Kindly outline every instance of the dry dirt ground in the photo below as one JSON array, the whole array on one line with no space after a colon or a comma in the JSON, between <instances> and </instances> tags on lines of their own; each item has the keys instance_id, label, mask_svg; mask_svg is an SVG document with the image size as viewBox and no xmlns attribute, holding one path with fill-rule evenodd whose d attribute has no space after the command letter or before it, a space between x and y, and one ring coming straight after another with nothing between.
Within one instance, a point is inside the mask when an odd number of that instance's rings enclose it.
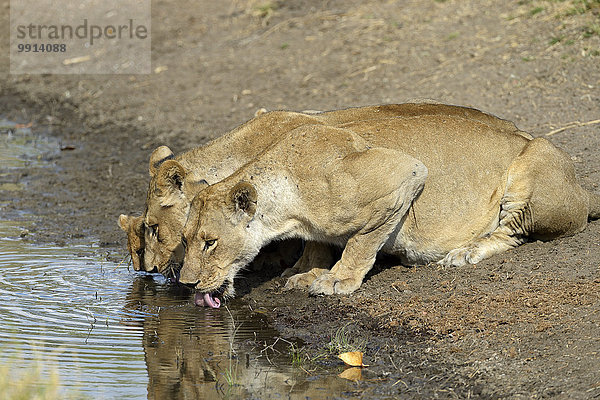
<instances>
[{"instance_id":1,"label":"dry dirt ground","mask_svg":"<svg viewBox=\"0 0 600 400\"><path fill-rule=\"evenodd\" d=\"M600 124L592 122L600 118L600 2L596 0L537 1L461 0L337 1L295 0L275 2L239 1L157 0L152 3L152 48L153 74L132 76L52 75L8 75L8 56L1 59L0 114L22 122L33 122L35 130L57 136L63 145L75 148L51 157L55 167L2 178L27 184L23 192L2 192L3 215L18 219L18 210L32 211L40 220L27 239L68 243L96 240L124 256L126 239L115 223L119 213L141 213L147 181L147 159L153 147L165 143L178 152L195 147L249 119L257 109L325 110L360 105L403 102L413 98L429 98L448 103L473 106L512 121L536 137L552 133L550 140L571 154L583 186L596 191L600 182ZM474 266L451 269L428 266L406 268L384 259L354 295L317 298L298 292L284 293L279 278L246 279L241 300L269 315L283 334L305 339L309 356L341 326L352 337L366 340L366 361L377 378L356 385L355 397L378 397L600 398L600 221L595 221L576 237L527 244ZM8 0L1 0L2 54L8 55Z\"/></svg>"}]
</instances>

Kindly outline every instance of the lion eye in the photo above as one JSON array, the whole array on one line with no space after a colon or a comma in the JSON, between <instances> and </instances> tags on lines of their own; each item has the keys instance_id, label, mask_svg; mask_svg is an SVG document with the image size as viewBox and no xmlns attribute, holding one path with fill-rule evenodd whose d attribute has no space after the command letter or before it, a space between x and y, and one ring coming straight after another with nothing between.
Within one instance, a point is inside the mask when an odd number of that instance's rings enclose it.
<instances>
[{"instance_id":1,"label":"lion eye","mask_svg":"<svg viewBox=\"0 0 600 400\"><path fill-rule=\"evenodd\" d=\"M147 227L150 231L151 235L156 237L158 233L158 224L153 225Z\"/></svg>"},{"instance_id":2,"label":"lion eye","mask_svg":"<svg viewBox=\"0 0 600 400\"><path fill-rule=\"evenodd\" d=\"M216 241L216 239L212 239L210 240L206 240L205 242L204 251L206 251L211 248L211 247L215 245Z\"/></svg>"}]
</instances>

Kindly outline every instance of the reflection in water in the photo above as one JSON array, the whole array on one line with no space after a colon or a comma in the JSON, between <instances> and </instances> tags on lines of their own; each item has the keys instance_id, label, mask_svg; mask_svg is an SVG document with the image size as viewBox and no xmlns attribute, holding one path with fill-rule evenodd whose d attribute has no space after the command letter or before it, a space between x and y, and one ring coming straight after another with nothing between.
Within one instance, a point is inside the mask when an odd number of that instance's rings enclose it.
<instances>
[{"instance_id":1,"label":"reflection in water","mask_svg":"<svg viewBox=\"0 0 600 400\"><path fill-rule=\"evenodd\" d=\"M291 343L277 339L277 332L270 328L262 316L245 310L239 303L233 302L229 307L216 310L196 307L192 303L186 289L162 285L150 278L139 277L133 283L126 307L147 314L143 321L143 344L149 379L148 386L148 398L153 399L209 399L222 397L241 398L305 398L313 396L317 398L328 398L328 393L337 397L343 391L352 387L351 383L335 377L310 378L302 369L291 366Z\"/></svg>"},{"instance_id":2,"label":"reflection in water","mask_svg":"<svg viewBox=\"0 0 600 400\"><path fill-rule=\"evenodd\" d=\"M58 372L63 393L70 397L123 399L304 398L340 398L354 384L334 376L310 377L301 369L292 366L289 343L279 339L260 314L251 313L238 301L218 310L195 307L188 289L167 284L162 276L139 275L124 266L105 261L98 248L81 246L63 247L30 244L19 239L22 225L0 220L0 365L30 365L32 361L43 360L45 368L40 379L45 382L54 372ZM28 127L0 119L0 190L19 190L19 186L1 186L15 171L27 165L42 166L46 158L58 149L57 143L35 136Z\"/></svg>"},{"instance_id":3,"label":"reflection in water","mask_svg":"<svg viewBox=\"0 0 600 400\"><path fill-rule=\"evenodd\" d=\"M63 248L45 245L32 245L11 237L18 237L19 228L3 223L0 229L0 272L0 364L37 360L42 353L49 376L51 370L58 371L63 389L68 393L90 398L151 399L272 398L338 397L345 391L353 387L353 383L331 376L310 377L301 369L292 366L290 344L277 338L277 332L270 328L261 314L251 313L238 301L230 302L227 307L215 310L193 306L191 293L185 288L168 284L161 276L140 275L121 266L103 260L96 249L85 247Z\"/></svg>"}]
</instances>

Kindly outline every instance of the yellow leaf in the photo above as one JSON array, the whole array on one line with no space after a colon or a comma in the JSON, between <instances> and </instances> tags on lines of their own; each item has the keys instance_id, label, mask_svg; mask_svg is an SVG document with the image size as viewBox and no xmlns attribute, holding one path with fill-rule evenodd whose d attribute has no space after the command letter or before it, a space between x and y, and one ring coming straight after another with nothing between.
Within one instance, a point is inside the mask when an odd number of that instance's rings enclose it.
<instances>
[{"instance_id":1,"label":"yellow leaf","mask_svg":"<svg viewBox=\"0 0 600 400\"><path fill-rule=\"evenodd\" d=\"M338 356L343 362L350 366L357 367L367 367L368 365L363 364L362 360L363 358L363 353L358 351L354 351L356 352L348 352L340 354Z\"/></svg>"},{"instance_id":2,"label":"yellow leaf","mask_svg":"<svg viewBox=\"0 0 600 400\"><path fill-rule=\"evenodd\" d=\"M338 377L352 381L356 382L362 379L362 369L358 367L350 367L352 368L348 368L338 375Z\"/></svg>"}]
</instances>

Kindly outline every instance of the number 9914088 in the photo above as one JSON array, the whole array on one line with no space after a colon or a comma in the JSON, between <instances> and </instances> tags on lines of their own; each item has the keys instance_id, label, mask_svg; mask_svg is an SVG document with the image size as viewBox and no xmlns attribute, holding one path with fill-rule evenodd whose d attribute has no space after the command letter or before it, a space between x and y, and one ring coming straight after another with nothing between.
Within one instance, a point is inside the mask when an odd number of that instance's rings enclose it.
<instances>
[{"instance_id":1,"label":"number 9914088","mask_svg":"<svg viewBox=\"0 0 600 400\"><path fill-rule=\"evenodd\" d=\"M62 52L66 52L67 49L66 44L40 44L20 43L16 46L19 53L23 52L27 53L30 52L41 53L45 53L56 52L54 53Z\"/></svg>"}]
</instances>

